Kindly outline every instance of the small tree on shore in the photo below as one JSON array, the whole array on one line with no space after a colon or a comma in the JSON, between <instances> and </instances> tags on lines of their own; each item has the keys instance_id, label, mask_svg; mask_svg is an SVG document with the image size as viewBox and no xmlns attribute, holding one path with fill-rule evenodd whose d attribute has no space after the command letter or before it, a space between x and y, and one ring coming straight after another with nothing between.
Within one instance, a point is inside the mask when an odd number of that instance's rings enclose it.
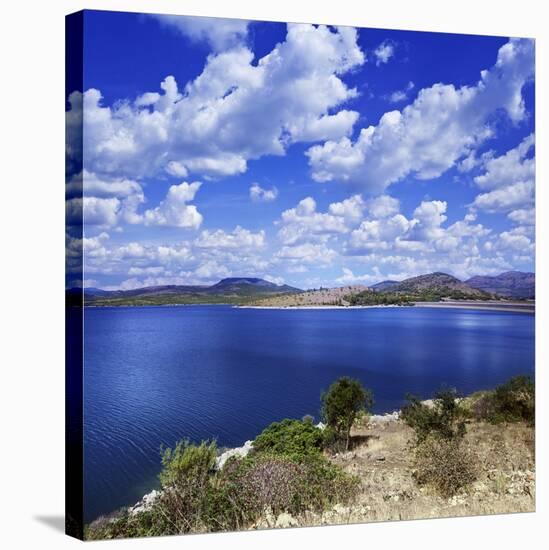
<instances>
[{"instance_id":1,"label":"small tree on shore","mask_svg":"<svg viewBox=\"0 0 549 550\"><path fill-rule=\"evenodd\" d=\"M371 391L363 387L360 381L347 377L342 377L334 382L327 391L321 395L322 405L322 413L324 420L329 428L333 430L336 436L340 440L345 441L345 450L349 450L350 436L350 432L354 422L360 412L367 412L373 406L373 396Z\"/></svg>"}]
</instances>

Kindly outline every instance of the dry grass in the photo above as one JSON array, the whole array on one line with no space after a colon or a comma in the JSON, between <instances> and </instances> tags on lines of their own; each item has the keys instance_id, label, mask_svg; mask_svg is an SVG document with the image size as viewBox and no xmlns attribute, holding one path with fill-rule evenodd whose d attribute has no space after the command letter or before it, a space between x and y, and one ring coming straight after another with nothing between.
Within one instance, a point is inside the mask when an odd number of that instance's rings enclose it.
<instances>
[{"instance_id":1,"label":"dry grass","mask_svg":"<svg viewBox=\"0 0 549 550\"><path fill-rule=\"evenodd\" d=\"M361 285L351 285L349 286L326 289L312 290L300 293L263 298L258 299L248 304L260 307L310 307L350 305L343 300L347 296L360 293L368 289L368 287Z\"/></svg>"},{"instance_id":2,"label":"dry grass","mask_svg":"<svg viewBox=\"0 0 549 550\"><path fill-rule=\"evenodd\" d=\"M465 490L450 498L442 498L426 487L419 487L413 478L414 456L409 443L413 437L412 430L400 422L386 422L361 428L353 432L355 446L351 451L337 455L331 459L350 473L358 475L361 481L361 491L355 504L351 506L337 506L323 513L307 513L299 517L276 523L277 527L294 525L307 526L317 525L480 515L535 511L535 484L534 429L522 423L495 426L481 423L470 424L463 443L468 452L473 453L478 467L478 479ZM266 518L255 527L275 527L270 519Z\"/></svg>"}]
</instances>

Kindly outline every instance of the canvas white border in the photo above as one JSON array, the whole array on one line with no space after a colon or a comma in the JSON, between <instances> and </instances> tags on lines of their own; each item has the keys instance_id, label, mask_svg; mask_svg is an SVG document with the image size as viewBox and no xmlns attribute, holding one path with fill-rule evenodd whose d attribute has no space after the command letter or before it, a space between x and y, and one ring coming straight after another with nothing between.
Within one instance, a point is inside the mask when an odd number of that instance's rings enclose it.
<instances>
[{"instance_id":1,"label":"canvas white border","mask_svg":"<svg viewBox=\"0 0 549 550\"><path fill-rule=\"evenodd\" d=\"M267 3L250 0L102 0L41 2L25 1L4 4L0 21L2 124L2 249L2 320L1 370L3 443L1 497L2 541L6 548L65 549L82 544L62 534L64 467L64 286L64 160L62 155L64 140L64 15L83 8L233 17L253 19L341 24L370 27L535 37L537 61L536 87L537 101L536 141L537 157L537 394L543 397L547 391L547 294L543 287L547 277L547 225L549 204L547 198L547 111L544 104L547 94L548 41L543 3L538 0L524 0L520 2L464 0L455 3L425 0L368 3L351 0L332 2L283 0ZM547 399L538 399L537 459L537 513L529 514L404 522L136 540L116 542L120 547L209 549L216 548L326 548L343 547L448 549L479 548L538 548L545 544L544 535L549 518L547 470Z\"/></svg>"}]
</instances>

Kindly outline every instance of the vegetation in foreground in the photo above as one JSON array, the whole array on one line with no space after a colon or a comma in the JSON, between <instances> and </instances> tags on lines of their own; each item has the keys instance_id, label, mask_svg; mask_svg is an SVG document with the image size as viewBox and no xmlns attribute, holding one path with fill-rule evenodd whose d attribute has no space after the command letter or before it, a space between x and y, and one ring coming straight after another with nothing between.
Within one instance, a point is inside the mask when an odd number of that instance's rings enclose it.
<instances>
[{"instance_id":1,"label":"vegetation in foreground","mask_svg":"<svg viewBox=\"0 0 549 550\"><path fill-rule=\"evenodd\" d=\"M199 446L184 440L162 454L161 491L151 504L138 510L125 509L109 517L102 517L85 528L86 539L100 539L307 525L524 511L534 509L534 383L529 377L517 377L493 390L462 398L453 390L439 391L429 403L410 396L398 419L388 421L365 416L372 404L372 394L357 381L347 378L338 379L322 397L324 429L314 425L311 416L300 420L287 419L271 424L255 439L252 451L246 456L229 458L220 470L215 468L218 451L214 442L202 442Z\"/></svg>"}]
</instances>

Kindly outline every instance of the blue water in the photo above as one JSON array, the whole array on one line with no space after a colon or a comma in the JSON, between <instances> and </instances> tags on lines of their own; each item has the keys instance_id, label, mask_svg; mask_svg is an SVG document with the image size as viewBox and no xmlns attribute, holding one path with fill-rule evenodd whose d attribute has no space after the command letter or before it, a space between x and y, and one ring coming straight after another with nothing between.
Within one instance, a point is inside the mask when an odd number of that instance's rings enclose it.
<instances>
[{"instance_id":1,"label":"blue water","mask_svg":"<svg viewBox=\"0 0 549 550\"><path fill-rule=\"evenodd\" d=\"M426 308L392 308L340 310L275 310L241 309L224 306L86 308L84 348L85 490L85 521L134 502L157 484L160 444L171 445L183 437L196 441L215 437L220 446L236 446L258 434L268 423L287 417L318 416L320 392L341 375L356 377L374 391L376 413L400 408L406 393L427 397L444 385L454 386L464 393L495 386L513 375L534 373L534 315L518 313Z\"/></svg>"}]
</instances>

